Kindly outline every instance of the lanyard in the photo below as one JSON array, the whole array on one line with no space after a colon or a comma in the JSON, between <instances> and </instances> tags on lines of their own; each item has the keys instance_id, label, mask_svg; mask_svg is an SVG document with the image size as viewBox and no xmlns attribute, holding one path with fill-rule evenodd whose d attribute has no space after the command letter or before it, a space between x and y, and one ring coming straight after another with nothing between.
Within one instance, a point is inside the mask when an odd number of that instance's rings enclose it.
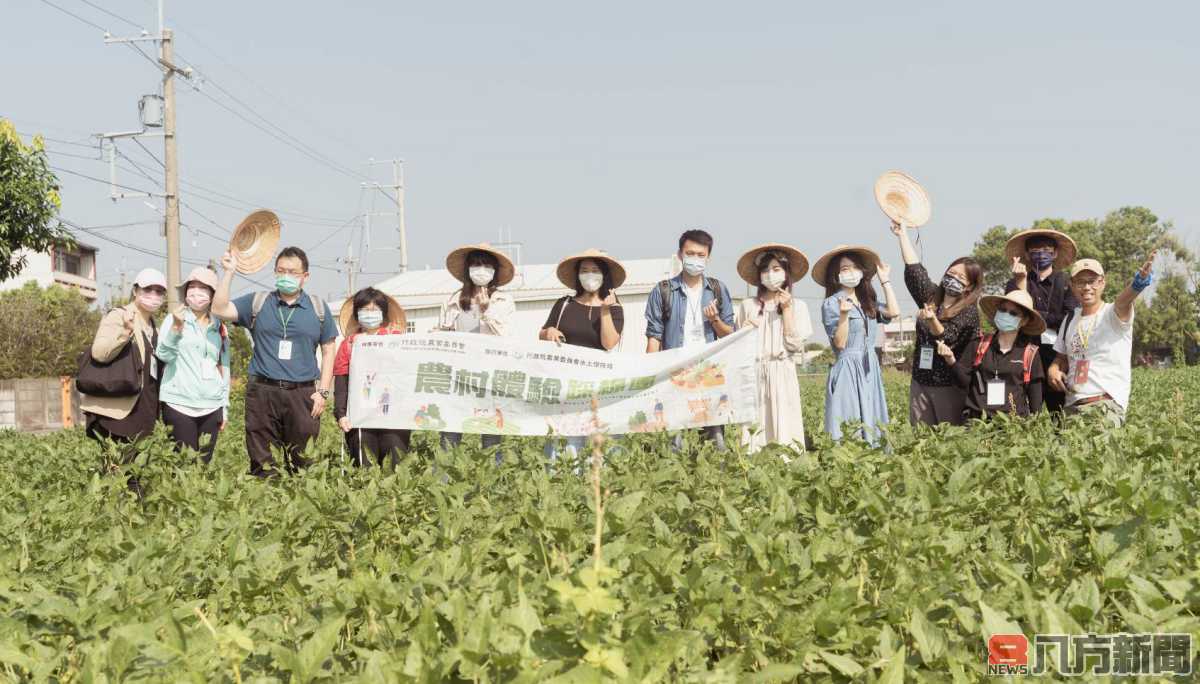
<instances>
[{"instance_id":1,"label":"lanyard","mask_svg":"<svg viewBox=\"0 0 1200 684\"><path fill-rule=\"evenodd\" d=\"M282 333L283 339L287 339L288 326L296 311L296 307L289 307L289 312L287 317L285 320L278 303L276 307L276 312L282 327Z\"/></svg>"},{"instance_id":2,"label":"lanyard","mask_svg":"<svg viewBox=\"0 0 1200 684\"><path fill-rule=\"evenodd\" d=\"M1097 312L1090 325L1085 331L1081 321L1079 325L1077 334L1079 338L1085 358L1086 356L1091 337L1099 323L1100 318L1104 313L1103 309Z\"/></svg>"}]
</instances>

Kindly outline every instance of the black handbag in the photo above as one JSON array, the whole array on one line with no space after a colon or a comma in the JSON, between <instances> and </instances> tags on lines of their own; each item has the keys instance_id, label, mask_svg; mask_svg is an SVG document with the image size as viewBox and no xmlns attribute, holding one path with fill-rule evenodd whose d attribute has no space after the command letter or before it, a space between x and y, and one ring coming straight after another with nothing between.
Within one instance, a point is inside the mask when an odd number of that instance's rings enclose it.
<instances>
[{"instance_id":1,"label":"black handbag","mask_svg":"<svg viewBox=\"0 0 1200 684\"><path fill-rule=\"evenodd\" d=\"M87 395L101 397L126 397L139 395L142 389L142 381L143 363L137 351L137 346L132 337L118 353L114 359L107 363L101 363L95 360L91 353L90 345L81 355L76 384L78 391Z\"/></svg>"}]
</instances>

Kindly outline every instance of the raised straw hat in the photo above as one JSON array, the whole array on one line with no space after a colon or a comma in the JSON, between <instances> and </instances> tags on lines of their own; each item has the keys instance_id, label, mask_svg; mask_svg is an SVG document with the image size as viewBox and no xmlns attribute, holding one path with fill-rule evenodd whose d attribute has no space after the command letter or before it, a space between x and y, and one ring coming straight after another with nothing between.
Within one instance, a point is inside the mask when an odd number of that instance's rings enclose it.
<instances>
[{"instance_id":1,"label":"raised straw hat","mask_svg":"<svg viewBox=\"0 0 1200 684\"><path fill-rule=\"evenodd\" d=\"M263 268L275 256L275 250L280 238L281 224L277 214L264 209L253 212L244 219L235 230L230 242L229 249L236 258L238 272L244 275L255 273Z\"/></svg>"},{"instance_id":2,"label":"raised straw hat","mask_svg":"<svg viewBox=\"0 0 1200 684\"><path fill-rule=\"evenodd\" d=\"M791 282L794 284L804 278L809 269L809 262L807 256L800 250L794 247L779 243L767 243L750 249L740 257L737 263L737 272L745 281L753 286L760 285L760 269L757 261L763 252L774 251L784 253L789 261L791 273Z\"/></svg>"},{"instance_id":3,"label":"raised straw hat","mask_svg":"<svg viewBox=\"0 0 1200 684\"><path fill-rule=\"evenodd\" d=\"M879 255L870 248L859 245L839 245L820 257L814 265L811 272L812 277L821 287L826 287L826 272L833 259L848 253L857 254L864 263L864 280L869 280L878 271L878 266L881 261Z\"/></svg>"},{"instance_id":4,"label":"raised straw hat","mask_svg":"<svg viewBox=\"0 0 1200 684\"><path fill-rule=\"evenodd\" d=\"M493 248L487 242L459 247L453 251L446 257L446 268L456 279L465 284L469 282L468 270L466 262L469 254L476 251L487 253L496 258L498 265L492 284L496 287L500 287L512 281L515 275L515 267L507 255Z\"/></svg>"},{"instance_id":5,"label":"raised straw hat","mask_svg":"<svg viewBox=\"0 0 1200 684\"><path fill-rule=\"evenodd\" d=\"M1040 336L1046 330L1047 326L1043 318L1034 307L1034 303L1030 295L1022 290L1014 290L1004 295L989 295L982 297L979 303L979 308L984 317L994 325L994 318L999 305L1003 302L1008 302L1016 305L1023 309L1028 317L1026 324L1020 330L1023 334L1034 337Z\"/></svg>"},{"instance_id":6,"label":"raised straw hat","mask_svg":"<svg viewBox=\"0 0 1200 684\"><path fill-rule=\"evenodd\" d=\"M875 183L874 190L876 200L883 212L894 221L910 227L919 227L928 222L931 215L931 202L928 194L921 184L909 175L899 171L888 171L880 176Z\"/></svg>"},{"instance_id":7,"label":"raised straw hat","mask_svg":"<svg viewBox=\"0 0 1200 684\"><path fill-rule=\"evenodd\" d=\"M1054 240L1057 246L1057 254L1054 263L1054 268L1058 270L1065 270L1076 260L1078 249L1074 240L1064 233L1049 229L1031 229L1017 233L1006 243L1005 252L1008 262L1017 257L1028 266L1033 266L1029 262L1027 255L1026 244L1029 239L1037 237L1045 237Z\"/></svg>"},{"instance_id":8,"label":"raised straw hat","mask_svg":"<svg viewBox=\"0 0 1200 684\"><path fill-rule=\"evenodd\" d=\"M354 297L350 296L344 301L339 312L339 324L344 337L348 337L361 331L361 326L354 315ZM385 293L388 304L388 313L381 327L389 327L402 332L406 331L407 318L404 309L395 298Z\"/></svg>"},{"instance_id":9,"label":"raised straw hat","mask_svg":"<svg viewBox=\"0 0 1200 684\"><path fill-rule=\"evenodd\" d=\"M608 267L612 282L612 289L620 287L626 279L626 270L620 262L603 251L595 248L589 248L583 252L567 257L559 262L556 271L558 279L568 288L575 289L577 285L577 275L578 263L583 260L588 259L604 262Z\"/></svg>"}]
</instances>

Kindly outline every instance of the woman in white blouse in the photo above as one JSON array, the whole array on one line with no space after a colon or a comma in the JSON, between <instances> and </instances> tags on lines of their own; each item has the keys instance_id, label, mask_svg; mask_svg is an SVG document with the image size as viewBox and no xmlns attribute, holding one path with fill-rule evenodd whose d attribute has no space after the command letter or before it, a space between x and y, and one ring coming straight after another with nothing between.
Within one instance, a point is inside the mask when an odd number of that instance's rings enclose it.
<instances>
[{"instance_id":1,"label":"woman in white blouse","mask_svg":"<svg viewBox=\"0 0 1200 684\"><path fill-rule=\"evenodd\" d=\"M736 312L737 328L753 325L758 330L759 415L757 424L743 428L743 442L749 451L757 451L771 442L803 451L805 442L800 390L793 355L803 354L805 340L813 333L807 305L791 296L791 286L804 277L808 270L808 259L799 249L786 245L772 243L753 248L742 256L737 263L737 271L744 280L757 288L757 296L743 300Z\"/></svg>"},{"instance_id":2,"label":"woman in white blouse","mask_svg":"<svg viewBox=\"0 0 1200 684\"><path fill-rule=\"evenodd\" d=\"M507 335L516 309L512 296L498 289L511 281L515 274L514 265L508 257L485 243L468 245L453 250L446 258L446 268L463 286L454 292L442 307L437 330L499 335ZM462 440L462 432L444 432L441 444L450 449ZM483 434L481 438L482 447L487 448L500 445L501 435ZM498 450L495 457L498 464L503 458Z\"/></svg>"}]
</instances>

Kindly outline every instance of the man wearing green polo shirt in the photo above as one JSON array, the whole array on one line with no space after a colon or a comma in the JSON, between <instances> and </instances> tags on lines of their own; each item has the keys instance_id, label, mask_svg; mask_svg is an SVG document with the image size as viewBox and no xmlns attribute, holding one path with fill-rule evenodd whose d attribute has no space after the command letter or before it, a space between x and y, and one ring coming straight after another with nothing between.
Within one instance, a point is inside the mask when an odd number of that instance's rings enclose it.
<instances>
[{"instance_id":1,"label":"man wearing green polo shirt","mask_svg":"<svg viewBox=\"0 0 1200 684\"><path fill-rule=\"evenodd\" d=\"M302 290L308 276L308 258L301 248L289 247L280 251L275 264L276 290L269 293L248 294L230 301L230 289L237 262L233 254L227 251L222 260L224 274L213 299L212 312L218 317L250 330L254 346L245 398L246 441L251 473L262 478L276 473L271 447L280 448L285 458L284 466L292 472L307 465L302 452L319 433L320 418L328 399L336 350L337 329L328 304ZM315 353L319 347L323 360L318 368Z\"/></svg>"}]
</instances>

